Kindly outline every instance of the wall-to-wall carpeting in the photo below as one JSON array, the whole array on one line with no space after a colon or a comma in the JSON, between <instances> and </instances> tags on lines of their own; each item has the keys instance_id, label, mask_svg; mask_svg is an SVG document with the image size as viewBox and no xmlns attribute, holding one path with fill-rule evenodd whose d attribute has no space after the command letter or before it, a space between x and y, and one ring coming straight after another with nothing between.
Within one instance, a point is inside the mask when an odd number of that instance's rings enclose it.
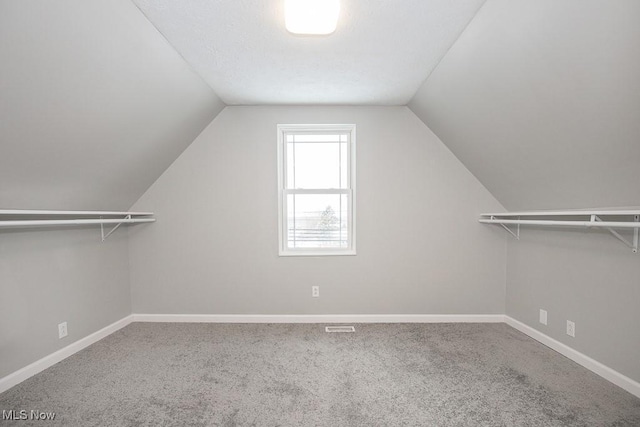
<instances>
[{"instance_id":1,"label":"wall-to-wall carpeting","mask_svg":"<svg viewBox=\"0 0 640 427\"><path fill-rule=\"evenodd\" d=\"M589 371L504 324L359 324L355 333L326 334L321 324L178 324L134 323L0 395L0 410L55 411L55 422L46 425L119 426L123 425L266 426L395 426L399 425L460 426L640 426L640 400Z\"/></svg>"}]
</instances>

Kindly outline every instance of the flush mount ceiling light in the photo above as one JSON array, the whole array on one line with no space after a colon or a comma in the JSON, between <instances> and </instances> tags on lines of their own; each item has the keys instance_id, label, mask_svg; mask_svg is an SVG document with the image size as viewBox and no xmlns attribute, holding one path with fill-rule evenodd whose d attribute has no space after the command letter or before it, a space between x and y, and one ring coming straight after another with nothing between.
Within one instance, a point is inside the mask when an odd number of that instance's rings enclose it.
<instances>
[{"instance_id":1,"label":"flush mount ceiling light","mask_svg":"<svg viewBox=\"0 0 640 427\"><path fill-rule=\"evenodd\" d=\"M336 28L340 7L339 0L285 0L285 24L288 31L295 34L314 35L327 35L333 33Z\"/></svg>"}]
</instances>

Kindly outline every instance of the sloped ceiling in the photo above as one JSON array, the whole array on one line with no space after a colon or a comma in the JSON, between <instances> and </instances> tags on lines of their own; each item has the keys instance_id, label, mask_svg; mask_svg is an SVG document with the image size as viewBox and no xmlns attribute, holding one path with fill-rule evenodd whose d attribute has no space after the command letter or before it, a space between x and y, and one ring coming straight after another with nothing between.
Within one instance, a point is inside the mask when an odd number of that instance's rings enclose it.
<instances>
[{"instance_id":1,"label":"sloped ceiling","mask_svg":"<svg viewBox=\"0 0 640 427\"><path fill-rule=\"evenodd\" d=\"M284 0L237 0L233 1L205 0L176 1L172 0L134 0L149 19L227 104L244 105L267 104L295 104L406 105L420 85L457 38L485 0L452 1L448 0L341 0L341 12L336 33L325 37L293 36L284 27Z\"/></svg>"},{"instance_id":2,"label":"sloped ceiling","mask_svg":"<svg viewBox=\"0 0 640 427\"><path fill-rule=\"evenodd\" d=\"M637 184L640 162L640 2L636 0L488 0L453 47L417 93L409 106L509 210L640 206L640 188Z\"/></svg>"},{"instance_id":3,"label":"sloped ceiling","mask_svg":"<svg viewBox=\"0 0 640 427\"><path fill-rule=\"evenodd\" d=\"M447 0L367 1L343 0L339 30L330 38L294 37L282 29L282 1L247 0L230 2L194 0L187 3L162 0L134 0L179 50L179 54L130 0L61 0L54 2L35 0L0 0L0 208L93 209L127 209L225 106L211 86L231 104L289 103L404 104L419 87L409 106L505 206L511 210L631 206L640 206L640 187L635 185L640 156L640 4L637 0L500 0L452 2ZM206 82L181 58L182 54L204 78Z\"/></svg>"},{"instance_id":4,"label":"sloped ceiling","mask_svg":"<svg viewBox=\"0 0 640 427\"><path fill-rule=\"evenodd\" d=\"M67 0L51 1L29 0L0 0L0 208L63 209L128 209L215 116L225 106L205 82L194 73L130 0Z\"/></svg>"}]
</instances>

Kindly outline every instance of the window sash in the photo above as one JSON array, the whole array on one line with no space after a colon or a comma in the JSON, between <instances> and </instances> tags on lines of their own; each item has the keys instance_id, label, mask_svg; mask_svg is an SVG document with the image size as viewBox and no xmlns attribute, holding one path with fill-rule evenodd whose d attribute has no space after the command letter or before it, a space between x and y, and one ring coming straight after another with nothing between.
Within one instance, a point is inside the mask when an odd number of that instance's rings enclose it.
<instances>
[{"instance_id":1,"label":"window sash","mask_svg":"<svg viewBox=\"0 0 640 427\"><path fill-rule=\"evenodd\" d=\"M352 133L355 131L355 127L348 129L342 127L335 130L326 130L318 131L306 130L302 131L294 130L283 130L280 136L283 140L278 142L282 152L279 157L282 162L282 179L281 188L292 189L288 187L289 179L289 144L323 144L327 143L332 144L346 144L346 165L347 169L346 174L346 182L343 189L352 189L353 171L354 164L352 163L353 149ZM287 142L288 136L293 136L295 140L295 135L346 135L346 141L337 141L291 142ZM293 174L295 175L295 153L294 160Z\"/></svg>"},{"instance_id":2,"label":"window sash","mask_svg":"<svg viewBox=\"0 0 640 427\"><path fill-rule=\"evenodd\" d=\"M355 254L355 249L353 246L353 199L351 190L340 190L328 192L320 190L291 190L285 191L282 200L282 218L281 231L282 245L281 250L288 254L308 254L312 255L327 254ZM288 194L301 195L308 194L312 195L337 194L347 196L346 216L347 224L347 234L346 239L347 243L347 247L338 247L334 248L330 247L303 248L297 247L289 247L289 219L292 219L288 215Z\"/></svg>"}]
</instances>

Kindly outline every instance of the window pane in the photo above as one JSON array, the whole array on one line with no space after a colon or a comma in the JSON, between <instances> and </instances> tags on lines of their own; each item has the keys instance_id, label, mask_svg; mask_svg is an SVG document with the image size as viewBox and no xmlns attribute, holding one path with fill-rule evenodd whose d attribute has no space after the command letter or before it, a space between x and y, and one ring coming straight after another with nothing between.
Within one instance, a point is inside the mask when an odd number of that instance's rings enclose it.
<instances>
[{"instance_id":1,"label":"window pane","mask_svg":"<svg viewBox=\"0 0 640 427\"><path fill-rule=\"evenodd\" d=\"M341 174L340 181L340 188L350 188L348 169L349 160L348 147L348 143L344 142L340 144L340 176Z\"/></svg>"},{"instance_id":2,"label":"window pane","mask_svg":"<svg viewBox=\"0 0 640 427\"><path fill-rule=\"evenodd\" d=\"M345 183L340 182L341 177L340 170L340 143L297 143L287 145L293 152L293 159L295 166L294 181L288 180L288 188L307 189L314 189L347 188ZM296 134L296 141L298 137Z\"/></svg>"},{"instance_id":3,"label":"window pane","mask_svg":"<svg viewBox=\"0 0 640 427\"><path fill-rule=\"evenodd\" d=\"M288 248L348 248L348 196L343 194L298 194L296 195L289 195L287 200L288 222L287 244Z\"/></svg>"},{"instance_id":4,"label":"window pane","mask_svg":"<svg viewBox=\"0 0 640 427\"><path fill-rule=\"evenodd\" d=\"M295 188L294 173L294 143L287 143L286 148L287 146L287 155L286 162L287 166L286 183L286 187L291 189Z\"/></svg>"}]
</instances>

